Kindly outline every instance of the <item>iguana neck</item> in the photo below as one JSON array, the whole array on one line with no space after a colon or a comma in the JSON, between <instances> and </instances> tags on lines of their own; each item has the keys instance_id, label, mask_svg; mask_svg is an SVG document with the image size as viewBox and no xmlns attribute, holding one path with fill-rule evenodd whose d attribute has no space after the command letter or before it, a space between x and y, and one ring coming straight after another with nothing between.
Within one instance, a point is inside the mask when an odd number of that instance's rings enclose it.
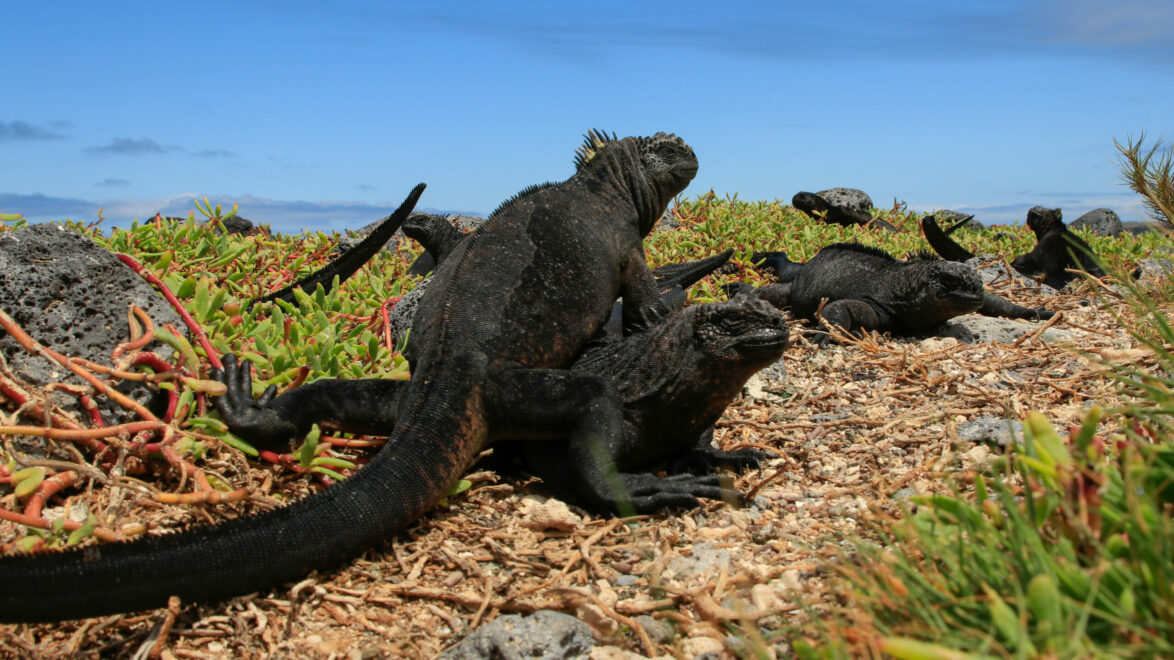
<instances>
[{"instance_id":1,"label":"iguana neck","mask_svg":"<svg viewBox=\"0 0 1174 660\"><path fill-rule=\"evenodd\" d=\"M646 236L667 206L668 198L642 171L639 152L635 144L610 143L606 150L591 162L585 173L593 173L618 192L620 197L632 204L637 214L637 229L641 236Z\"/></svg>"}]
</instances>

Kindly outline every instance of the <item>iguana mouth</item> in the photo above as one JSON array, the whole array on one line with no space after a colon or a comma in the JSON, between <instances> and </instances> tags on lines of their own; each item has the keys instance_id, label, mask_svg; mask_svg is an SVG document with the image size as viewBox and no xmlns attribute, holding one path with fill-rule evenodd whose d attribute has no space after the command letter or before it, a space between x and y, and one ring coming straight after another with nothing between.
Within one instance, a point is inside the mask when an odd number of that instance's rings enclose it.
<instances>
[{"instance_id":1,"label":"iguana mouth","mask_svg":"<svg viewBox=\"0 0 1174 660\"><path fill-rule=\"evenodd\" d=\"M949 299L956 301L971 303L977 303L981 305L984 297L982 293L973 293L961 291L953 291L948 294Z\"/></svg>"},{"instance_id":2,"label":"iguana mouth","mask_svg":"<svg viewBox=\"0 0 1174 660\"><path fill-rule=\"evenodd\" d=\"M762 330L740 336L734 343L739 352L751 355L760 355L775 352L786 346L788 339L788 332L775 330Z\"/></svg>"}]
</instances>

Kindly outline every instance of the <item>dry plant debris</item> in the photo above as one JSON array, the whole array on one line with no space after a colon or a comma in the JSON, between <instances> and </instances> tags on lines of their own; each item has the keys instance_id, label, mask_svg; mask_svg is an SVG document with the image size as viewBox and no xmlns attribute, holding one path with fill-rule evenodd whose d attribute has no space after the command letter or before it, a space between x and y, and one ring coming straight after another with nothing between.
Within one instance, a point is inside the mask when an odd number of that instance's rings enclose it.
<instances>
[{"instance_id":1,"label":"dry plant debris","mask_svg":"<svg viewBox=\"0 0 1174 660\"><path fill-rule=\"evenodd\" d=\"M1113 404L1117 394L1098 366L1069 347L1042 341L1036 332L1013 344L962 344L951 338L905 339L870 335L819 351L802 339L797 323L785 359L787 378L733 404L718 426L716 441L724 447L756 446L776 455L762 470L742 475L736 483L752 500L744 509L709 501L701 509L625 519L594 518L542 497L540 483L505 479L484 470L467 476L473 487L436 509L394 539L334 573L310 576L297 584L212 605L173 604L169 609L55 624L0 626L0 654L30 657L433 657L497 615L555 608L589 622L602 646L597 657L688 656L711 649L728 655L747 640L763 641L773 654L787 650L779 631L819 611L826 598L827 562L839 561L847 536L867 532L869 520L902 513L909 495L947 492L994 457L1000 448L960 440L956 428L981 417L1020 419L1030 410L1042 410L1058 427L1078 422L1082 409L1092 401ZM85 486L51 514L83 520L92 511L104 527L125 534L147 527L164 530L256 513L303 495L313 485L290 469L247 462L241 453L210 442L202 467L250 495L238 502L189 505L156 501L157 480L184 480L186 473L156 466L153 480L122 476L116 481L100 479L75 449L76 479ZM1075 348L1118 361L1147 359L1102 305L1124 306L1110 297L1102 304L1085 288L1045 299L1027 290L997 291L1029 306L1044 304L1063 313L1055 327L1071 332ZM0 544L16 538L15 523L0 521ZM359 461L370 448L349 448L345 454Z\"/></svg>"}]
</instances>

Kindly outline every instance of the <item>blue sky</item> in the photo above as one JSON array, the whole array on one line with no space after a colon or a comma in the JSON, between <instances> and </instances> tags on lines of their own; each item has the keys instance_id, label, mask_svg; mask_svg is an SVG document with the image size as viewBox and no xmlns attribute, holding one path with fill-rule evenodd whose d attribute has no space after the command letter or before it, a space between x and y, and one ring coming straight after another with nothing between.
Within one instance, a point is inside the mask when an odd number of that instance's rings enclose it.
<instances>
[{"instance_id":1,"label":"blue sky","mask_svg":"<svg viewBox=\"0 0 1174 660\"><path fill-rule=\"evenodd\" d=\"M419 180L428 183L420 209L487 213L524 186L571 175L573 150L589 127L630 135L674 131L694 147L702 167L686 194L737 194L743 199L789 200L796 191L842 186L864 189L880 207L899 199L918 209L952 208L973 213L986 223L1022 222L1030 205L1060 206L1069 221L1091 208L1110 207L1127 220L1142 219L1136 199L1118 180L1113 140L1140 133L1174 138L1174 4L1167 0L979 2L826 0L822 2L393 2L219 2L97 3L0 1L0 212L20 212L34 219L95 219L99 205L114 225L161 212L185 216L197 196L241 207L241 215L283 231L354 228L387 214Z\"/></svg>"}]
</instances>

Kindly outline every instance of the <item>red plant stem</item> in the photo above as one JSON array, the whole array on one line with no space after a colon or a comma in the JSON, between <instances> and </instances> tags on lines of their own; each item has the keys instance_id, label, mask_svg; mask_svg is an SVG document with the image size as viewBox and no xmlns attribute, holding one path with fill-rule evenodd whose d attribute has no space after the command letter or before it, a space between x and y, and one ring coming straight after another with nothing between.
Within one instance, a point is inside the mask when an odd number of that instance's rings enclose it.
<instances>
[{"instance_id":1,"label":"red plant stem","mask_svg":"<svg viewBox=\"0 0 1174 660\"><path fill-rule=\"evenodd\" d=\"M77 473L71 470L52 475L43 481L36 492L31 495L26 503L24 515L34 518L40 518L45 501L58 492L76 483Z\"/></svg>"},{"instance_id":2,"label":"red plant stem","mask_svg":"<svg viewBox=\"0 0 1174 660\"><path fill-rule=\"evenodd\" d=\"M49 530L53 530L53 522L39 517L31 517L0 508L0 518L9 521L26 526ZM107 528L95 527L93 531L93 535L103 541L115 541L124 540L121 535ZM86 524L75 521L65 520L62 527L68 531L73 531Z\"/></svg>"},{"instance_id":3,"label":"red plant stem","mask_svg":"<svg viewBox=\"0 0 1174 660\"><path fill-rule=\"evenodd\" d=\"M0 375L0 393L7 397L19 407L26 409L25 415L43 420L46 412L42 404L31 401L30 395L14 383ZM49 420L53 427L60 429L80 429L83 428L70 418L57 414L49 414ZM95 440L89 439L78 443L99 452L105 448L105 444Z\"/></svg>"},{"instance_id":4,"label":"red plant stem","mask_svg":"<svg viewBox=\"0 0 1174 660\"><path fill-rule=\"evenodd\" d=\"M156 420L155 416L144 407L100 380L90 372L59 353L42 345L24 332L6 312L0 309L0 325L19 343L27 350L32 353L52 360L63 366L124 407L133 411L145 420Z\"/></svg>"},{"instance_id":5,"label":"red plant stem","mask_svg":"<svg viewBox=\"0 0 1174 660\"><path fill-rule=\"evenodd\" d=\"M381 314L383 321L383 332L385 347L389 352L394 352L393 340L391 334L391 327L389 314L392 308L401 300L402 296L389 299L383 302L381 306Z\"/></svg>"},{"instance_id":6,"label":"red plant stem","mask_svg":"<svg viewBox=\"0 0 1174 660\"><path fill-rule=\"evenodd\" d=\"M116 254L118 258L153 285L156 286L181 317L193 335L204 349L209 362L216 368L222 368L222 364L219 359L219 354L212 348L206 335L199 325L183 307L175 296L161 280L146 269L133 258L124 254Z\"/></svg>"},{"instance_id":7,"label":"red plant stem","mask_svg":"<svg viewBox=\"0 0 1174 660\"><path fill-rule=\"evenodd\" d=\"M359 438L342 438L340 437L321 435L320 440L336 447L348 447L352 448L375 447L384 445L387 441L386 437L370 439Z\"/></svg>"},{"instance_id":8,"label":"red plant stem","mask_svg":"<svg viewBox=\"0 0 1174 660\"><path fill-rule=\"evenodd\" d=\"M0 435L27 435L39 437L47 437L53 439L74 441L115 436L125 433L166 429L167 425L158 420L147 420L94 429L68 429L27 426L0 426Z\"/></svg>"},{"instance_id":9,"label":"red plant stem","mask_svg":"<svg viewBox=\"0 0 1174 660\"><path fill-rule=\"evenodd\" d=\"M135 305L131 305L128 311L128 324L132 329L132 341L117 345L111 354L112 359L116 359L126 351L140 349L154 339L154 324L144 310ZM135 337L135 317L141 322L143 327L139 329L139 336Z\"/></svg>"},{"instance_id":10,"label":"red plant stem","mask_svg":"<svg viewBox=\"0 0 1174 660\"><path fill-rule=\"evenodd\" d=\"M175 370L175 367L166 361L160 356L153 352L140 352L133 357L130 362L130 366L146 366L156 371L156 375L166 374Z\"/></svg>"},{"instance_id":11,"label":"red plant stem","mask_svg":"<svg viewBox=\"0 0 1174 660\"><path fill-rule=\"evenodd\" d=\"M179 398L178 392L171 390L168 393L168 404L163 416L163 421L169 423L175 419Z\"/></svg>"},{"instance_id":12,"label":"red plant stem","mask_svg":"<svg viewBox=\"0 0 1174 660\"><path fill-rule=\"evenodd\" d=\"M80 402L89 415L91 423L94 427L100 428L106 426L101 414L96 404L88 394L83 394L78 397Z\"/></svg>"}]
</instances>

